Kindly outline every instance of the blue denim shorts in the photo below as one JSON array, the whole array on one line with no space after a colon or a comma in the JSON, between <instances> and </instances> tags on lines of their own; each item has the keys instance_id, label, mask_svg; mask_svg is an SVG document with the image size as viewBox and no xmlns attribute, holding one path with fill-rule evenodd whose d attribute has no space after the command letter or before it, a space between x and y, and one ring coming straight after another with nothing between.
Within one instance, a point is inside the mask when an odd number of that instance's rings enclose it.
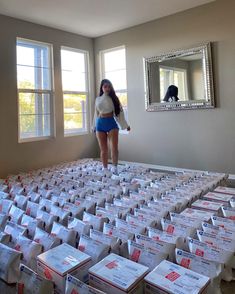
<instances>
[{"instance_id":1,"label":"blue denim shorts","mask_svg":"<svg viewBox=\"0 0 235 294\"><path fill-rule=\"evenodd\" d=\"M114 118L115 117L106 117L102 118L100 117L96 119L96 131L101 132L105 132L105 133L109 132L113 129L119 129L117 124Z\"/></svg>"}]
</instances>

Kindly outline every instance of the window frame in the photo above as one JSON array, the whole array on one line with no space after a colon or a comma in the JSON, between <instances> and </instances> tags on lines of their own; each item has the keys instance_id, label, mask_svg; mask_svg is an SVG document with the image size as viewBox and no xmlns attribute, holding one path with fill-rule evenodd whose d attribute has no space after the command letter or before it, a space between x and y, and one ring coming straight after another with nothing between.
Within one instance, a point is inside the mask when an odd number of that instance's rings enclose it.
<instances>
[{"instance_id":1,"label":"window frame","mask_svg":"<svg viewBox=\"0 0 235 294\"><path fill-rule=\"evenodd\" d=\"M116 93L120 93L121 94L123 93L127 95L127 106L124 106L124 112L127 114L126 119L128 119L128 92L127 79L127 75L126 56L126 46L124 45L120 45L122 46L114 47L102 50L99 52L100 58L100 75L101 79L104 79L105 77L106 72L105 69L105 59L104 57L106 53L108 53L124 49L125 51L125 69L122 69L126 71L126 89L117 89L115 88ZM119 130L119 133L122 134L129 134L129 132L125 130Z\"/></svg>"},{"instance_id":2,"label":"window frame","mask_svg":"<svg viewBox=\"0 0 235 294\"><path fill-rule=\"evenodd\" d=\"M49 57L49 62L48 67L50 70L51 88L50 90L36 89L24 89L18 88L18 79L17 72L18 72L17 68L19 64L18 65L17 56L16 59L16 76L17 98L17 105L18 127L18 143L23 143L48 140L55 138L56 134L55 133L55 116L54 112L55 106L55 98L54 75L54 64L53 49L53 45L49 43L20 37L16 37L16 41L15 45L16 51L16 57L17 55L17 50L18 42L21 42L27 44L28 42L29 46L27 47L33 47L34 43L36 45L46 46L48 47ZM31 93L36 95L37 94L48 94L50 98L50 135L48 136L35 136L23 138L21 137L20 126L20 105L19 94L21 93ZM32 46L29 45L31 44Z\"/></svg>"},{"instance_id":3,"label":"window frame","mask_svg":"<svg viewBox=\"0 0 235 294\"><path fill-rule=\"evenodd\" d=\"M60 52L61 70L61 82L63 101L63 131L64 137L71 137L89 134L90 132L90 111L89 113L90 107L90 92L91 94L90 87L90 73L89 69L90 67L89 60L90 60L89 56L89 52L90 51L77 48L74 48L66 46L60 46ZM65 50L84 54L85 64L85 81L86 91L65 91L64 92L63 87L62 70L63 72L62 63L62 58L61 51ZM65 132L64 114L65 114L64 109L64 94L85 95L86 97L85 112L86 118L85 116L86 124L86 130L75 129L71 131L67 132Z\"/></svg>"}]
</instances>

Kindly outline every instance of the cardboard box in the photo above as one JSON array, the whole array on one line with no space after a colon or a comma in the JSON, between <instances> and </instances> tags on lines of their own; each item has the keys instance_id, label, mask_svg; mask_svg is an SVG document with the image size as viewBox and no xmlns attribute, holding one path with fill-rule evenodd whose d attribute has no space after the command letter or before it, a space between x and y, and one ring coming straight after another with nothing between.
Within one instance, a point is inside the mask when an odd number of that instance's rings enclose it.
<instances>
[{"instance_id":1,"label":"cardboard box","mask_svg":"<svg viewBox=\"0 0 235 294\"><path fill-rule=\"evenodd\" d=\"M63 294L65 292L66 276L68 273L76 277L82 281L86 282L88 278L88 270L91 264L91 257L75 248L65 243L61 245L49 250L46 252L38 256L37 265L37 270L38 274L51 280L55 283L55 293Z\"/></svg>"},{"instance_id":2,"label":"cardboard box","mask_svg":"<svg viewBox=\"0 0 235 294\"><path fill-rule=\"evenodd\" d=\"M145 277L145 294L173 294L177 293L184 294L193 294L206 293L206 288L208 287L210 280L208 277L202 275L170 262L166 260L164 260L151 272Z\"/></svg>"},{"instance_id":3,"label":"cardboard box","mask_svg":"<svg viewBox=\"0 0 235 294\"><path fill-rule=\"evenodd\" d=\"M211 217L213 214L212 212L208 211L204 211L197 209L188 208L186 209L181 213L182 215L197 219L199 219L203 221L209 221Z\"/></svg>"},{"instance_id":4,"label":"cardboard box","mask_svg":"<svg viewBox=\"0 0 235 294\"><path fill-rule=\"evenodd\" d=\"M115 254L111 254L89 269L89 284L94 287L98 289L103 291L108 294L121 294L125 293L134 294L143 294L143 279L148 272L149 268L139 264L122 257Z\"/></svg>"},{"instance_id":5,"label":"cardboard box","mask_svg":"<svg viewBox=\"0 0 235 294\"><path fill-rule=\"evenodd\" d=\"M235 197L235 188L226 187L222 186L218 186L214 191L215 192L226 194L231 195Z\"/></svg>"},{"instance_id":6,"label":"cardboard box","mask_svg":"<svg viewBox=\"0 0 235 294\"><path fill-rule=\"evenodd\" d=\"M195 209L203 210L218 214L220 212L222 204L217 202L208 201L204 200L198 200L193 203L192 204L192 208Z\"/></svg>"},{"instance_id":7,"label":"cardboard box","mask_svg":"<svg viewBox=\"0 0 235 294\"><path fill-rule=\"evenodd\" d=\"M220 193L211 192L207 193L207 194L203 196L203 199L210 201L212 201L224 204L229 204L229 203L235 195L233 196L234 195L229 195L225 193L224 194Z\"/></svg>"},{"instance_id":8,"label":"cardboard box","mask_svg":"<svg viewBox=\"0 0 235 294\"><path fill-rule=\"evenodd\" d=\"M235 228L235 220L230 219L222 217L214 216L211 217L212 223L214 225L216 225L221 227L227 230L233 230L234 232Z\"/></svg>"}]
</instances>

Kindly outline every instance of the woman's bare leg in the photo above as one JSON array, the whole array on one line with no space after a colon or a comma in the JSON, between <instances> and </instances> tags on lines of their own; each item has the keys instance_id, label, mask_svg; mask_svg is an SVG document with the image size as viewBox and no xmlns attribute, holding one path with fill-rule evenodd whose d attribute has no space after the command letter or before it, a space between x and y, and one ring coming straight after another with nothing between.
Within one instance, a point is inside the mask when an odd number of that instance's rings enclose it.
<instances>
[{"instance_id":1,"label":"woman's bare leg","mask_svg":"<svg viewBox=\"0 0 235 294\"><path fill-rule=\"evenodd\" d=\"M103 165L104 168L107 168L108 164L108 149L107 134L104 132L96 132L96 134L98 141L100 149L100 155Z\"/></svg>"},{"instance_id":2,"label":"woman's bare leg","mask_svg":"<svg viewBox=\"0 0 235 294\"><path fill-rule=\"evenodd\" d=\"M108 134L108 136L110 141L111 149L112 161L114 166L117 166L118 162L118 141L119 131L118 129L115 129L111 130Z\"/></svg>"}]
</instances>

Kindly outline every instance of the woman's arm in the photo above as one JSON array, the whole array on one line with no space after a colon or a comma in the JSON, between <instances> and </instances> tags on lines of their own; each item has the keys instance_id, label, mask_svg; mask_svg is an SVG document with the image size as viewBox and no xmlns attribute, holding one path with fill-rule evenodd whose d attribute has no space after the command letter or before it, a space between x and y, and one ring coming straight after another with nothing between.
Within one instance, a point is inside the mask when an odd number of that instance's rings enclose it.
<instances>
[{"instance_id":1,"label":"woman's arm","mask_svg":"<svg viewBox=\"0 0 235 294\"><path fill-rule=\"evenodd\" d=\"M97 110L96 105L95 108L93 120L92 130L95 132L96 130L96 119L97 119L99 114Z\"/></svg>"},{"instance_id":2,"label":"woman's arm","mask_svg":"<svg viewBox=\"0 0 235 294\"><path fill-rule=\"evenodd\" d=\"M120 113L117 117L116 115L116 119L121 129L123 130L127 129L129 132L130 128L130 127L125 118L125 116L122 105L120 103Z\"/></svg>"}]
</instances>

